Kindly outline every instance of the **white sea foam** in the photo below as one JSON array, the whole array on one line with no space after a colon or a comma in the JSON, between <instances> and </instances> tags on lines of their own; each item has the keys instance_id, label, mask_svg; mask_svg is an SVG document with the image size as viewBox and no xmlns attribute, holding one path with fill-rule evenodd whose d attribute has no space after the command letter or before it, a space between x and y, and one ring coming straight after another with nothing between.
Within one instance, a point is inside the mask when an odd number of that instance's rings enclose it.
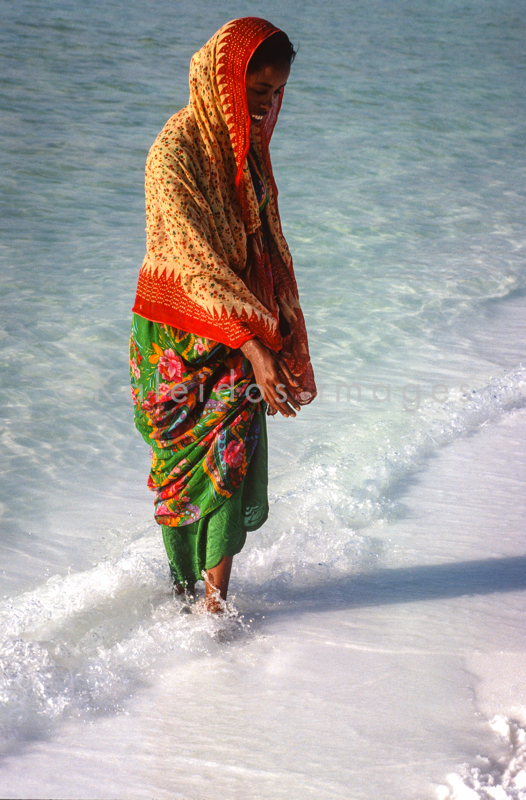
<instances>
[{"instance_id":1,"label":"white sea foam","mask_svg":"<svg viewBox=\"0 0 526 800\"><path fill-rule=\"evenodd\" d=\"M231 601L225 613L217 618L205 613L191 613L193 606L172 597L164 555L160 551L158 537L149 536L130 546L121 557L107 561L91 570L62 577L54 576L39 588L0 605L0 728L4 748L10 749L17 740L35 737L64 715L84 716L98 712L120 713L132 690L149 679L155 664L163 654L174 650L209 655L219 646L249 632L249 627L240 617Z\"/></svg>"},{"instance_id":2,"label":"white sea foam","mask_svg":"<svg viewBox=\"0 0 526 800\"><path fill-rule=\"evenodd\" d=\"M491 727L500 738L507 744L509 753L506 757L497 762L490 758L479 755L476 766L464 765L460 773L453 773L447 776L448 786L437 786L437 800L524 800L526 796L526 730L517 723L502 716L496 716L491 722Z\"/></svg>"}]
</instances>

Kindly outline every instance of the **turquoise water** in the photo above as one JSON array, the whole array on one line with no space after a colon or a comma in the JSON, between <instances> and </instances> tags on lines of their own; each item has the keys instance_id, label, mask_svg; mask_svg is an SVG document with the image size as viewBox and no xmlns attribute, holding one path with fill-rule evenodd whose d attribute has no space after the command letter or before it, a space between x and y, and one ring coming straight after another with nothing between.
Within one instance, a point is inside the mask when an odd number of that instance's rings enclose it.
<instances>
[{"instance_id":1,"label":"turquoise water","mask_svg":"<svg viewBox=\"0 0 526 800\"><path fill-rule=\"evenodd\" d=\"M270 422L272 519L241 555L234 579L239 586L317 579L381 566L385 557L370 526L400 519L399 491L445 445L526 405L524 326L526 220L525 131L526 9L522 0L447 0L439 5L422 0L318 3L198 3L142 1L84 2L3 2L0 40L2 111L0 142L2 196L1 293L1 527L4 552L1 595L6 603L48 602L47 578L82 582L84 602L96 588L86 576L130 546L155 549L150 497L145 487L149 456L132 427L127 371L127 343L131 307L144 246L143 168L148 148L167 118L188 100L187 76L190 57L225 20L249 13L267 17L286 30L299 49L272 146L284 230L294 257L321 397L295 421ZM56 719L68 708L90 716L88 664L96 664L96 647L71 635L83 668L82 689L49 687L49 713L31 692L20 700L19 717L7 717L14 741L24 740L36 719ZM146 625L150 598L163 597L168 577L158 550L136 615ZM107 667L104 701L111 704L129 653ZM51 655L16 650L35 681ZM105 645L123 639L129 618L118 616ZM111 579L124 591L122 564ZM33 642L8 625L4 635ZM75 629L67 603L59 613ZM143 656L154 664L155 648Z\"/></svg>"}]
</instances>

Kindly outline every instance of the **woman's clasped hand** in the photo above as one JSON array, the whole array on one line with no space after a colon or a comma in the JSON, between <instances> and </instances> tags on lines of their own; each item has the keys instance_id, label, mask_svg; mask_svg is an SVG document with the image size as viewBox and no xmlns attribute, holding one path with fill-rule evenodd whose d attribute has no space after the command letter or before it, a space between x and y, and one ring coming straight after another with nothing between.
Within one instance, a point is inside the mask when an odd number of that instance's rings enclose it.
<instances>
[{"instance_id":1,"label":"woman's clasped hand","mask_svg":"<svg viewBox=\"0 0 526 800\"><path fill-rule=\"evenodd\" d=\"M257 339L251 339L242 346L241 350L250 362L254 373L255 381L259 388L263 399L274 413L278 412L287 417L296 417L296 411L300 411L300 406L295 397L293 392L299 388L299 383L293 375L284 360L276 353L268 348Z\"/></svg>"}]
</instances>

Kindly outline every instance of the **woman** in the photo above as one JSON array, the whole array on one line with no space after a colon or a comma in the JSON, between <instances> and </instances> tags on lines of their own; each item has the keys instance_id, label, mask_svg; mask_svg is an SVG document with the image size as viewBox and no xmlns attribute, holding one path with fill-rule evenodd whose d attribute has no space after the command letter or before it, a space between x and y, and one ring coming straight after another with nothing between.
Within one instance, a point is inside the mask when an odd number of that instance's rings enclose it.
<instances>
[{"instance_id":1,"label":"woman","mask_svg":"<svg viewBox=\"0 0 526 800\"><path fill-rule=\"evenodd\" d=\"M147 485L156 493L155 518L161 527L176 591L193 593L196 581L205 576L205 608L217 612L226 598L233 555L241 551L248 531L257 530L268 515L266 426L264 412L291 417L316 395L306 336L289 250L282 233L268 147L295 52L287 36L265 20L249 17L228 22L191 60L189 104L168 121L149 152L146 168L147 251L140 273L131 336L131 374L136 426L152 449L152 467Z\"/></svg>"}]
</instances>

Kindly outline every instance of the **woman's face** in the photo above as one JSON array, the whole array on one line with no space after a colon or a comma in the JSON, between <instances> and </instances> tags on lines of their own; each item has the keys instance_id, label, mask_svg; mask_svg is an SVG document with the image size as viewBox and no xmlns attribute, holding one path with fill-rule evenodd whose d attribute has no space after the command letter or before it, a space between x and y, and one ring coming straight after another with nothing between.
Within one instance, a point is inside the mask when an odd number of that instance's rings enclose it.
<instances>
[{"instance_id":1,"label":"woman's face","mask_svg":"<svg viewBox=\"0 0 526 800\"><path fill-rule=\"evenodd\" d=\"M247 73L246 78L246 89L249 113L252 125L259 125L264 117L268 113L279 96L288 79L290 72L290 64L278 64L265 66L256 71Z\"/></svg>"}]
</instances>

